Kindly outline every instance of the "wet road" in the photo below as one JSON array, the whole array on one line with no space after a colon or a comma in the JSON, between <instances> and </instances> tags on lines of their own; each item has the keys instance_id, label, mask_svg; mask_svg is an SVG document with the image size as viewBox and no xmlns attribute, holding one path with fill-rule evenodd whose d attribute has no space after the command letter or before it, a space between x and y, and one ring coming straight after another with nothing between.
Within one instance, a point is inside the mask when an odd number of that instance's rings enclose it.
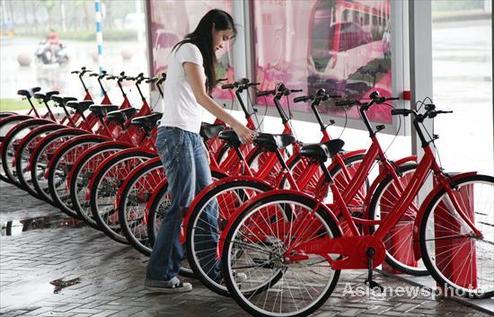
<instances>
[{"instance_id":1,"label":"wet road","mask_svg":"<svg viewBox=\"0 0 494 317\"><path fill-rule=\"evenodd\" d=\"M3 225L0 240L0 316L176 316L199 317L205 316L230 317L247 316L233 300L216 295L201 285L199 281L191 280L194 287L192 293L173 295L155 295L147 293L142 286L147 258L128 246L116 243L99 232L63 215L53 207L29 196L13 186L0 183L0 221ZM375 316L379 315L394 316L463 316L478 317L487 315L448 299L435 299L425 294L366 294L366 288L363 283L367 273L363 271L344 271L336 290L323 307L316 312L313 316ZM377 272L376 280L388 289L407 289L412 286L396 278L384 276Z\"/></svg>"}]
</instances>

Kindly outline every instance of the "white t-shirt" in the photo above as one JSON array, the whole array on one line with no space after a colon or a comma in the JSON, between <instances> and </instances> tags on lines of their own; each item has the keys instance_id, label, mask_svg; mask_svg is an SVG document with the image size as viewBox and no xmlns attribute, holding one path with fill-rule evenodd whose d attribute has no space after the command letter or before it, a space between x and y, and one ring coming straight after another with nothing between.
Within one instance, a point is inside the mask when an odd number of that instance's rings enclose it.
<instances>
[{"instance_id":1,"label":"white t-shirt","mask_svg":"<svg viewBox=\"0 0 494 317\"><path fill-rule=\"evenodd\" d=\"M189 62L199 65L204 72L202 54L197 46L191 43L184 43L177 49L171 52L168 62L168 66L167 77L164 83L163 114L160 126L177 127L190 132L199 133L200 130L203 107L197 102L190 85L187 81L182 63Z\"/></svg>"}]
</instances>

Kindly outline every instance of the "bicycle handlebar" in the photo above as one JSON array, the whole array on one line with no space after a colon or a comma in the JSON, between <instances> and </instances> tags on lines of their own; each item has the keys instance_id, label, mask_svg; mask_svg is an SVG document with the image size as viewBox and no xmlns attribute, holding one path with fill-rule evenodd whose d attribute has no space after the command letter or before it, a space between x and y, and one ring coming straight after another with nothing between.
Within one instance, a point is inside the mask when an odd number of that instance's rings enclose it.
<instances>
[{"instance_id":1,"label":"bicycle handlebar","mask_svg":"<svg viewBox=\"0 0 494 317\"><path fill-rule=\"evenodd\" d=\"M81 70L72 71L71 74L79 74L79 76L83 76L85 73L92 72L91 70L87 69L85 68L87 67L81 67Z\"/></svg>"},{"instance_id":2,"label":"bicycle handlebar","mask_svg":"<svg viewBox=\"0 0 494 317\"><path fill-rule=\"evenodd\" d=\"M276 88L276 89L264 91L258 91L256 94L257 98L258 97L270 95L275 95L276 97L287 96L291 94L292 93L301 92L304 90L300 89L290 89L286 87L283 83L279 83Z\"/></svg>"},{"instance_id":3,"label":"bicycle handlebar","mask_svg":"<svg viewBox=\"0 0 494 317\"><path fill-rule=\"evenodd\" d=\"M360 105L361 103L357 100L350 99L348 100L344 100L335 102L334 106L335 105L337 107L344 107L356 105Z\"/></svg>"},{"instance_id":4,"label":"bicycle handlebar","mask_svg":"<svg viewBox=\"0 0 494 317\"><path fill-rule=\"evenodd\" d=\"M295 97L293 100L294 103L302 102L306 102L310 100L313 100L314 98L315 97L311 95L309 96L303 96Z\"/></svg>"},{"instance_id":5,"label":"bicycle handlebar","mask_svg":"<svg viewBox=\"0 0 494 317\"><path fill-rule=\"evenodd\" d=\"M311 100L315 101L314 105L319 105L320 101L325 101L331 98L332 99L341 98L341 96L339 95L331 95L327 93L325 89L322 88L318 89L318 90L315 95L300 96L293 99L294 104L295 103L302 102L306 102Z\"/></svg>"},{"instance_id":6,"label":"bicycle handlebar","mask_svg":"<svg viewBox=\"0 0 494 317\"><path fill-rule=\"evenodd\" d=\"M243 78L239 80L232 83L224 84L220 87L223 89L235 89L242 90L255 86L260 85L260 83L250 83L250 80L247 78Z\"/></svg>"}]
</instances>

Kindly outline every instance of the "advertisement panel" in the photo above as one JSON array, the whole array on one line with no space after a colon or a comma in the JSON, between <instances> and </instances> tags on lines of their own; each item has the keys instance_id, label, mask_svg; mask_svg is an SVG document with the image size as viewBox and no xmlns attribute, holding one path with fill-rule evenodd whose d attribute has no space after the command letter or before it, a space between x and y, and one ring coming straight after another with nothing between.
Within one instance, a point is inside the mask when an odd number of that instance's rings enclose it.
<instances>
[{"instance_id":1,"label":"advertisement panel","mask_svg":"<svg viewBox=\"0 0 494 317\"><path fill-rule=\"evenodd\" d=\"M153 75L158 74L167 70L167 61L170 53L175 44L182 40L188 34L193 31L204 14L212 9L220 9L232 14L233 0L184 0L180 1L172 0L150 0L150 15L151 19L150 23L151 39L152 43ZM233 67L231 47L227 47L223 50L217 52L218 65L217 70L218 78L225 78L229 81L233 81ZM216 89L213 93L214 97L221 99L231 99L232 97L228 91L224 91L220 89Z\"/></svg>"},{"instance_id":2,"label":"advertisement panel","mask_svg":"<svg viewBox=\"0 0 494 317\"><path fill-rule=\"evenodd\" d=\"M391 59L390 0L319 0L301 1L255 0L253 4L255 71L257 81L261 83L261 89L273 89L277 82L283 82L291 89L301 89L310 94L323 87L329 92L351 98L362 100L372 91L377 90L384 96L390 96L392 92ZM372 121L391 123L390 107L379 104L367 113ZM342 112L330 107L321 107L321 111L332 115L341 116ZM358 110L353 108L346 111L349 118L358 118ZM298 111L308 111L308 105L298 104L291 106ZM267 98L258 98L257 104L271 104Z\"/></svg>"}]
</instances>

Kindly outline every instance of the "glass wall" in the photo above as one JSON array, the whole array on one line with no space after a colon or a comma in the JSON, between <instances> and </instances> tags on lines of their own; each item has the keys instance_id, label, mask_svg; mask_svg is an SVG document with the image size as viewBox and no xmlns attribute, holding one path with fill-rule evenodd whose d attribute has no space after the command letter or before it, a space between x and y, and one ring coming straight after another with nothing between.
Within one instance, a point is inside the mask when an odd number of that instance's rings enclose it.
<instances>
[{"instance_id":1,"label":"glass wall","mask_svg":"<svg viewBox=\"0 0 494 317\"><path fill-rule=\"evenodd\" d=\"M3 1L0 10L1 41L0 46L1 63L0 72L1 83L0 88L0 97L3 107L23 107L27 106L16 93L19 89L40 86L44 91L57 90L62 94L83 98L83 89L77 77L69 73L83 66L98 73L100 67L110 73L119 73L124 70L130 77L142 72L147 75L148 65L143 0L132 1L124 0L101 1L103 44L102 48L103 56L102 64L98 64L98 50L96 39L95 0L75 1L58 1L24 0L22 1ZM64 46L64 54L68 59L59 62L47 48L46 43L49 33L58 35L59 43ZM113 103L120 104L123 98L114 81L103 81L109 92ZM101 92L95 77L85 80L97 103L101 100ZM127 83L126 91L133 90L128 96L136 107L140 107L141 99L131 83ZM144 84L143 89L146 93L148 88ZM54 45L54 52L60 52ZM45 52L46 56L38 53Z\"/></svg>"},{"instance_id":2,"label":"glass wall","mask_svg":"<svg viewBox=\"0 0 494 317\"><path fill-rule=\"evenodd\" d=\"M193 0L178 1L174 0L150 0L150 13L151 19L150 23L152 47L152 54L153 72L155 75L166 71L167 67L167 60L171 51L175 44L184 39L185 36L193 31L204 14L212 9L220 9L232 14L233 4L233 0L205 0L201 1ZM217 57L218 61L217 72L218 78L226 78L230 81L234 81L234 73L231 47L226 47L222 50L217 52ZM219 99L231 99L232 95L227 91L219 89L215 89L213 96Z\"/></svg>"},{"instance_id":3,"label":"glass wall","mask_svg":"<svg viewBox=\"0 0 494 317\"><path fill-rule=\"evenodd\" d=\"M477 170L490 174L494 173L492 64L492 8L490 0L433 0L432 5L432 13L433 81L434 101L437 107L444 110L454 110L453 114L439 116L435 119L434 132L441 136L437 143L440 158L445 169L452 172L471 170Z\"/></svg>"},{"instance_id":4,"label":"glass wall","mask_svg":"<svg viewBox=\"0 0 494 317\"><path fill-rule=\"evenodd\" d=\"M261 89L273 89L277 82L283 82L291 88L301 89L310 94L322 87L329 92L360 100L366 97L371 91L378 90L382 95L390 96L392 92L390 34L390 0L359 1L341 0L279 1L254 0L253 5L253 12L255 47L255 68L256 80L261 83ZM372 121L392 123L389 106L377 106L368 112ZM297 111L309 111L307 104L292 105ZM336 112L327 108L322 108L323 112L338 116L343 116L342 112ZM349 118L358 118L357 108L347 111ZM272 104L268 99L258 98L257 104Z\"/></svg>"}]
</instances>

